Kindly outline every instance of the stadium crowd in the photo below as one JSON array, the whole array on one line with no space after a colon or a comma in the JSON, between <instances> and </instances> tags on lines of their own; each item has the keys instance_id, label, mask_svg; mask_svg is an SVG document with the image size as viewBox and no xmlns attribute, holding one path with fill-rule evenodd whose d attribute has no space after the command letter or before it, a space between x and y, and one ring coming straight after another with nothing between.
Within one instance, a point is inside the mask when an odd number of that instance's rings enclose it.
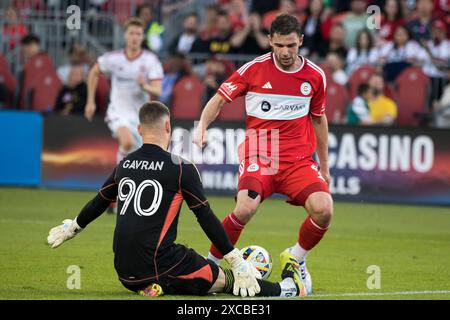
<instances>
[{"instance_id":1,"label":"stadium crowd","mask_svg":"<svg viewBox=\"0 0 450 320\"><path fill-rule=\"evenodd\" d=\"M245 61L269 51L268 29L272 20L281 12L295 14L303 25L304 41L299 53L320 65L324 70L328 78L327 113L330 122L339 124L425 126L450 127L450 0L380 0L376 1L356 0L347 1L341 0L170 0L160 1L126 0L132 14L142 19L146 25L144 47L158 54L164 63L163 93L158 99L171 106L174 119L197 119L205 102L212 96L223 81ZM2 51L0 57L0 108L54 112L62 115L83 114L86 97L86 77L89 68L97 58L76 42L61 44L67 47L66 63L55 66L39 36L22 23L32 12L46 11L50 5L55 6L60 1L32 0L12 0L2 10ZM98 114L104 113L108 102L109 79L102 77L97 94ZM15 74L11 72L11 62L5 58L8 50L14 50L18 45L23 54L22 72ZM83 2L82 10L97 11L108 10L111 0L88 0ZM237 101L234 110L224 111L223 120L242 120L244 115L243 100ZM125 18L122 10L115 20L121 24Z\"/></svg>"}]
</instances>

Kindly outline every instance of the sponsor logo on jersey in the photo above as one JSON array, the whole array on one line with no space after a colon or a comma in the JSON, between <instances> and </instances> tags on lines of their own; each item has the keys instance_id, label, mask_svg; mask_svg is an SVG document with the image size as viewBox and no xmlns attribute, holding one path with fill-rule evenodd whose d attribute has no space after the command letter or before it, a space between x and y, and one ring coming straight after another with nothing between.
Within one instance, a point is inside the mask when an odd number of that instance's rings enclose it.
<instances>
[{"instance_id":1,"label":"sponsor logo on jersey","mask_svg":"<svg viewBox=\"0 0 450 320\"><path fill-rule=\"evenodd\" d=\"M224 89L225 93L229 95L232 95L233 91L235 91L237 89L237 85L236 85L231 82L224 82L222 85L222 89Z\"/></svg>"},{"instance_id":2,"label":"sponsor logo on jersey","mask_svg":"<svg viewBox=\"0 0 450 320\"><path fill-rule=\"evenodd\" d=\"M274 107L274 110L277 111L300 111L306 108L306 104L294 104L290 105L278 105Z\"/></svg>"},{"instance_id":3,"label":"sponsor logo on jersey","mask_svg":"<svg viewBox=\"0 0 450 320\"><path fill-rule=\"evenodd\" d=\"M311 92L312 88L309 82L303 82L300 87L300 90L303 95L309 95Z\"/></svg>"},{"instance_id":4,"label":"sponsor logo on jersey","mask_svg":"<svg viewBox=\"0 0 450 320\"><path fill-rule=\"evenodd\" d=\"M259 165L255 163L250 164L247 168L247 172L255 172L259 170Z\"/></svg>"},{"instance_id":5,"label":"sponsor logo on jersey","mask_svg":"<svg viewBox=\"0 0 450 320\"><path fill-rule=\"evenodd\" d=\"M316 171L318 171L318 167L317 166L313 164L312 166L311 164L311 168Z\"/></svg>"},{"instance_id":6,"label":"sponsor logo on jersey","mask_svg":"<svg viewBox=\"0 0 450 320\"><path fill-rule=\"evenodd\" d=\"M262 101L261 105L261 109L263 112L267 112L270 111L271 107L271 104L267 101Z\"/></svg>"},{"instance_id":7,"label":"sponsor logo on jersey","mask_svg":"<svg viewBox=\"0 0 450 320\"><path fill-rule=\"evenodd\" d=\"M262 88L267 89L272 89L271 83L270 82L266 82L262 87Z\"/></svg>"}]
</instances>

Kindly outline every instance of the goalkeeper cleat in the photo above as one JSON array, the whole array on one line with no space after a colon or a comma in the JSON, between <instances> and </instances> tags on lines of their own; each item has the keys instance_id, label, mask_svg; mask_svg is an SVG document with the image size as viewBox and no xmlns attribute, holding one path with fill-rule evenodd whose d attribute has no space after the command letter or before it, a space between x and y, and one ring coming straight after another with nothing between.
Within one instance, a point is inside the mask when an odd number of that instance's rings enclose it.
<instances>
[{"instance_id":1,"label":"goalkeeper cleat","mask_svg":"<svg viewBox=\"0 0 450 320\"><path fill-rule=\"evenodd\" d=\"M293 279L296 287L298 296L303 297L308 295L305 284L303 281L301 276L300 265L299 263L293 255L287 251L283 251L280 255L281 264L282 268L282 276L281 274L282 279L289 278Z\"/></svg>"},{"instance_id":2,"label":"goalkeeper cleat","mask_svg":"<svg viewBox=\"0 0 450 320\"><path fill-rule=\"evenodd\" d=\"M160 285L154 283L154 284L149 285L149 286L142 290L139 290L138 293L139 295L147 297L158 297L163 295L163 291Z\"/></svg>"}]
</instances>

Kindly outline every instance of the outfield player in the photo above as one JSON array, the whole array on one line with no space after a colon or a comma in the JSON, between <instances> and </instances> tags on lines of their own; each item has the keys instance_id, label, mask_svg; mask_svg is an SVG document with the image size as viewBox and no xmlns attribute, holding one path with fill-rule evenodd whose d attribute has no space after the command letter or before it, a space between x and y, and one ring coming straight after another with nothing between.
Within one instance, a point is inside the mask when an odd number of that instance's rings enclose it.
<instances>
[{"instance_id":1,"label":"outfield player","mask_svg":"<svg viewBox=\"0 0 450 320\"><path fill-rule=\"evenodd\" d=\"M286 249L300 262L303 279L310 294L312 290L311 277L306 268L305 259L307 254L322 238L329 227L333 210L333 203L328 186L330 177L328 163L328 129L325 106L326 79L323 71L312 62L297 54L303 40L299 23L293 15L281 14L272 22L269 38L272 51L244 65L219 87L217 94L207 103L195 132L194 141L200 147L206 143L206 130L219 113L222 106L240 96L245 95L246 113L246 138L239 151L240 163L237 199L235 209L223 221L224 227L233 244L236 243L244 227L254 215L261 202L274 193L280 193L288 196L290 205L305 206L308 216L300 227L298 240L293 247ZM212 245L208 258L218 263L222 257L218 249ZM320 162L320 170L311 155L316 151Z\"/></svg>"},{"instance_id":2,"label":"outfield player","mask_svg":"<svg viewBox=\"0 0 450 320\"><path fill-rule=\"evenodd\" d=\"M117 158L117 163L127 154L136 149L142 144L137 130L138 120L138 110L144 103L150 100L150 96L157 97L161 95L162 89L163 68L157 56L152 53L141 48L144 37L144 23L135 17L125 23L124 31L125 49L109 52L99 57L96 64L92 68L88 77L88 96L85 111L85 117L91 121L96 109L95 100L95 94L100 73L105 73L111 75L111 88L110 101L106 114L105 120L114 137L119 141L119 147Z\"/></svg>"},{"instance_id":3,"label":"outfield player","mask_svg":"<svg viewBox=\"0 0 450 320\"><path fill-rule=\"evenodd\" d=\"M118 197L118 212L113 244L114 254L114 264L120 281L126 288L147 296L156 296L163 293L201 295L211 292L224 292L252 296L256 294L266 296L305 296L306 290L302 282L298 262L290 259L290 255L282 254L282 282L276 283L260 280L261 276L249 261L244 260L238 249L234 248L220 222L212 211L204 194L200 177L195 165L166 151L171 138L170 113L166 106L158 102L149 102L142 107L139 113L140 124L138 130L144 143L141 148L125 157L114 170L96 196L85 206L74 220L65 220L62 225L51 229L47 241L55 248L73 237L104 212L108 205ZM216 264L204 258L191 249L174 243L177 233L178 216L184 199L195 215L202 229L230 264L231 270L219 268Z\"/></svg>"}]
</instances>

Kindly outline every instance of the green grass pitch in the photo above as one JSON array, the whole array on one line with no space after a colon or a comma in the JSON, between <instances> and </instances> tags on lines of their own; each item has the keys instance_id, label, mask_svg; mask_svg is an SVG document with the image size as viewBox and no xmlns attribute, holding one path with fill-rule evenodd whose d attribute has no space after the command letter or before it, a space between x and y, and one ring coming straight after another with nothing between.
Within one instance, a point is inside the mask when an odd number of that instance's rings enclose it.
<instances>
[{"instance_id":1,"label":"green grass pitch","mask_svg":"<svg viewBox=\"0 0 450 320\"><path fill-rule=\"evenodd\" d=\"M319 245L308 256L308 266L313 278L315 296L307 299L450 299L450 208L357 203L336 203L334 220L328 233ZM96 193L10 188L0 188L0 299L145 299L125 290L117 279L113 266L112 240L115 221L115 217L105 214L92 224L77 237L55 250L46 245L46 238L50 228L60 223L63 219L76 217L81 207ZM266 248L273 255L274 267L270 280L278 282L280 275L279 253L296 241L299 226L305 217L304 208L291 206L280 200L267 200L260 208L256 216L247 226L237 246L257 244ZM206 255L209 247L209 242L190 211L184 205L180 217L177 242L194 248L200 253ZM221 218L233 210L234 200L230 198L211 197L210 202L215 213ZM78 265L81 269L81 289L67 289L66 283L69 276L66 272L69 265ZM372 275L367 273L367 268L372 265L379 266L381 273L381 289L368 289L367 280ZM216 295L205 298L232 298L232 296ZM180 297L165 296L160 299L175 299ZM190 299L201 299L198 297L182 297Z\"/></svg>"}]
</instances>

